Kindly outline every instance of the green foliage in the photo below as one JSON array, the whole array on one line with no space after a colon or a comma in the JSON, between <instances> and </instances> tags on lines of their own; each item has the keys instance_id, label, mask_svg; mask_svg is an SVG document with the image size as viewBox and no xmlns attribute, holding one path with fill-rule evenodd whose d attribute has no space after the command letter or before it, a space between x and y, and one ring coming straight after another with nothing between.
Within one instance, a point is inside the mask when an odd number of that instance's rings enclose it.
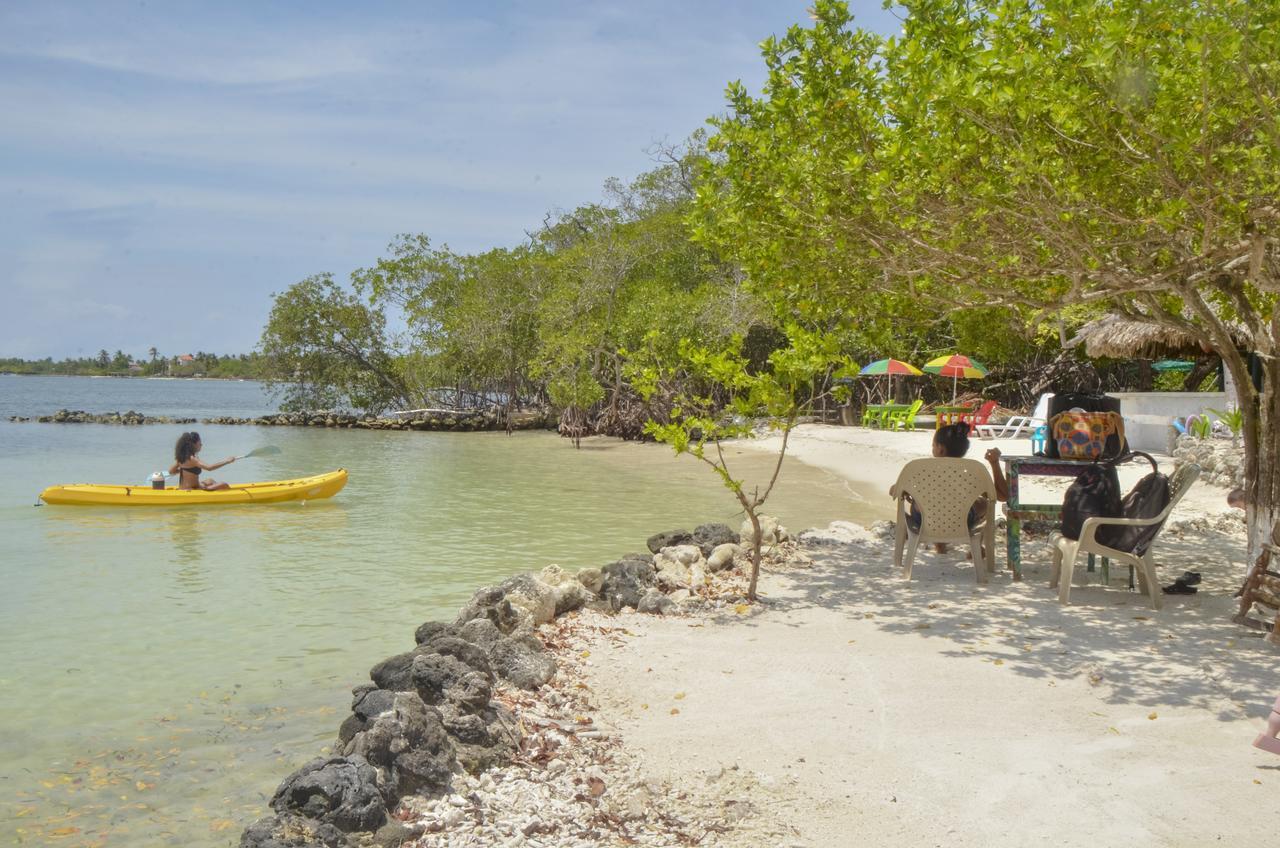
<instances>
[{"instance_id":1,"label":"green foliage","mask_svg":"<svg viewBox=\"0 0 1280 848\"><path fill-rule=\"evenodd\" d=\"M671 446L677 455L688 454L709 465L755 525L760 511L774 487L786 451L787 437L820 379L834 369L850 367L835 335L811 332L793 324L786 329L787 345L771 351L765 368L753 369L743 351L743 337L735 336L716 348L685 339L679 341L673 354L661 344L661 335L655 330L646 337L646 348L632 356L627 369L635 387L646 402L663 395L671 404L667 420L650 420L645 430L657 440ZM763 487L751 485L734 473L721 447L725 439L754 437L760 423L769 431L782 431L783 441L771 479ZM759 568L759 538L752 554L753 568L748 596L754 600Z\"/></svg>"},{"instance_id":2,"label":"green foliage","mask_svg":"<svg viewBox=\"0 0 1280 848\"><path fill-rule=\"evenodd\" d=\"M528 245L467 255L432 246L427 236L400 235L377 263L352 275L353 289L369 308L393 315L407 329L387 345L396 351L397 369L412 395L434 386L458 386L518 400L541 400L582 413L630 394L621 348L639 348L655 323L663 326L662 342L671 353L681 337L716 342L763 317L759 301L744 290L741 277L709 250L690 241L686 216L692 200L693 175L705 154L696 136L686 148L659 151L663 163L627 185L611 180L606 186L606 201L550 216Z\"/></svg>"},{"instance_id":3,"label":"green foliage","mask_svg":"<svg viewBox=\"0 0 1280 848\"><path fill-rule=\"evenodd\" d=\"M1212 434L1212 420L1206 415L1201 414L1199 415L1193 415L1188 417L1186 423L1187 430L1189 434L1198 439L1203 440L1210 438Z\"/></svg>"},{"instance_id":4,"label":"green foliage","mask_svg":"<svg viewBox=\"0 0 1280 848\"><path fill-rule=\"evenodd\" d=\"M39 360L26 360L19 358L0 358L0 372L17 374L87 376L146 377L160 376L235 379L258 379L263 364L257 354L224 355L202 352L195 353L189 362L178 357L160 358L155 348L150 348L155 354L148 360L134 358L120 351L109 357L106 367L101 364L101 355L90 358L55 360L50 357Z\"/></svg>"},{"instance_id":5,"label":"green foliage","mask_svg":"<svg viewBox=\"0 0 1280 848\"><path fill-rule=\"evenodd\" d=\"M367 305L334 282L330 274L321 274L304 279L273 298L273 306L260 342L260 351L269 366L264 376L283 398L281 406L285 410L332 409L348 406L375 411L406 401L410 395L395 358L388 349L383 311Z\"/></svg>"},{"instance_id":6,"label":"green foliage","mask_svg":"<svg viewBox=\"0 0 1280 848\"><path fill-rule=\"evenodd\" d=\"M794 27L761 45L768 77L759 97L731 84L728 115L716 120L707 174L698 191L698 237L742 265L758 292L782 314L816 328L855 314L866 338L917 338L946 332L946 323L973 348L963 351L996 362L1018 355L1007 318L1045 344L1073 321L1106 312L1177 333L1223 358L1240 393L1255 542L1280 504L1280 438L1274 398L1280 393L1280 208L1280 124L1275 117L1280 75L1280 4L1274 0L1183 3L1142 0L903 0L901 35L887 39L855 28L847 3L817 0L811 27ZM1262 387L1255 388L1242 350L1261 354ZM979 310L975 318L953 315L956 308Z\"/></svg>"},{"instance_id":7,"label":"green foliage","mask_svg":"<svg viewBox=\"0 0 1280 848\"><path fill-rule=\"evenodd\" d=\"M992 0L907 0L902 36L888 39L853 28L847 4L825 0L814 5L812 29L796 27L762 45L768 78L761 98L730 86L730 116L719 120L709 146L718 155L699 194L701 237L724 247L778 303L810 321L842 312L867 318L880 303L894 306L883 314L901 329L903 296L938 307L973 306L981 310L951 319L969 352L997 363L1017 354L1006 326L1033 328L1069 304L1102 304L1156 320L1186 324L1208 342L1213 322L1270 313L1277 295L1249 278L1270 266L1245 271L1234 248L1272 219L1280 172L1273 94L1279 87L1280 10L1275 3L1155 4L1143 1L1009 4ZM1195 293L1180 287L1192 276L1203 281ZM990 306L1016 311L1012 325Z\"/></svg>"},{"instance_id":8,"label":"green foliage","mask_svg":"<svg viewBox=\"0 0 1280 848\"><path fill-rule=\"evenodd\" d=\"M548 394L553 405L559 408L585 410L602 400L605 394L603 387L585 371L580 371L568 377L557 377L548 383Z\"/></svg>"}]
</instances>

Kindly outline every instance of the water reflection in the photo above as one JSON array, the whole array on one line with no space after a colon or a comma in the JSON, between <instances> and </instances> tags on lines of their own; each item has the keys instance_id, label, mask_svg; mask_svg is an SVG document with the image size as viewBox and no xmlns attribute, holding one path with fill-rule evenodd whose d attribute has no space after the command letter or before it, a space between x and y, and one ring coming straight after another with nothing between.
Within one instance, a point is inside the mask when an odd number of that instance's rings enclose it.
<instances>
[{"instance_id":1,"label":"water reflection","mask_svg":"<svg viewBox=\"0 0 1280 848\"><path fill-rule=\"evenodd\" d=\"M170 534L169 551L175 562L174 577L179 601L182 596L200 594L209 588L203 560L204 550L200 511L194 509L170 510L166 516Z\"/></svg>"},{"instance_id":2,"label":"water reflection","mask_svg":"<svg viewBox=\"0 0 1280 848\"><path fill-rule=\"evenodd\" d=\"M179 510L171 510L166 516L169 529L172 548L177 554L181 564L193 566L193 573L198 573L202 554L200 522L200 511L193 509L183 509Z\"/></svg>"}]
</instances>

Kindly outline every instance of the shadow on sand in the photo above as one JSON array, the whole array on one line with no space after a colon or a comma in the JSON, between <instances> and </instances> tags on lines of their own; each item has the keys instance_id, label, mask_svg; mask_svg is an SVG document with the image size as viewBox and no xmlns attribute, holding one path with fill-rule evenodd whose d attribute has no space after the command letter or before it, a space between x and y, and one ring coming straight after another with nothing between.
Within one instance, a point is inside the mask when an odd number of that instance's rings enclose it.
<instances>
[{"instance_id":1,"label":"shadow on sand","mask_svg":"<svg viewBox=\"0 0 1280 848\"><path fill-rule=\"evenodd\" d=\"M1050 550L1045 540L1024 541L1024 582L1014 583L1004 566L1004 548L997 551L999 570L985 587L977 585L972 565L959 553L919 553L911 582L905 582L894 567L892 542L859 542L805 547L813 566L792 572L764 605L779 612L817 605L906 638L943 640L943 656L973 656L1002 665L1015 674L1052 681L1084 677L1102 700L1110 704L1136 704L1146 707L1183 706L1201 709L1223 721L1265 717L1280 685L1280 656L1256 633L1230 623L1236 603L1232 598L1244 571L1245 550L1242 536L1217 533L1182 537L1166 532L1155 548L1163 584L1190 569L1204 574L1198 594L1166 596L1163 610L1152 610L1145 596L1127 588L1128 568L1113 569L1109 587L1101 584L1101 575L1077 568L1070 606L1059 606L1056 591L1048 588Z\"/></svg>"}]
</instances>

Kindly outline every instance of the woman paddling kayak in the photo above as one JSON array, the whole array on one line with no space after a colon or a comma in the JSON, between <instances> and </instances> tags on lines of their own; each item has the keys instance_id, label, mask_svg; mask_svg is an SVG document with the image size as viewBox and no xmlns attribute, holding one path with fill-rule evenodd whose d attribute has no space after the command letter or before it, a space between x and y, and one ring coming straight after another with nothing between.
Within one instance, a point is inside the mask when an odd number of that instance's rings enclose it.
<instances>
[{"instance_id":1,"label":"woman paddling kayak","mask_svg":"<svg viewBox=\"0 0 1280 848\"><path fill-rule=\"evenodd\" d=\"M189 490L202 489L208 491L216 491L228 489L230 484L224 482L220 483L212 479L200 480L201 471L212 471L234 462L237 458L233 456L215 464L203 464L198 455L202 447L201 438L197 432L184 432L178 439L175 448L175 463L169 469L169 475L179 474L178 488Z\"/></svg>"}]
</instances>

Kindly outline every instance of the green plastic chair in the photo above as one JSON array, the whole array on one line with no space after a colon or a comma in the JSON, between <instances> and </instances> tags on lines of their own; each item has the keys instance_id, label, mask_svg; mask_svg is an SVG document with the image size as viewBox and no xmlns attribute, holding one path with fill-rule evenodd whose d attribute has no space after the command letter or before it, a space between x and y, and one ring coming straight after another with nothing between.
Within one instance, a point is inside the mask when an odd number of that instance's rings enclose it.
<instances>
[{"instance_id":1,"label":"green plastic chair","mask_svg":"<svg viewBox=\"0 0 1280 848\"><path fill-rule=\"evenodd\" d=\"M891 413L887 422L888 429L898 429L910 431L915 429L915 419L923 404L922 399L916 399L907 410L899 411Z\"/></svg>"}]
</instances>

